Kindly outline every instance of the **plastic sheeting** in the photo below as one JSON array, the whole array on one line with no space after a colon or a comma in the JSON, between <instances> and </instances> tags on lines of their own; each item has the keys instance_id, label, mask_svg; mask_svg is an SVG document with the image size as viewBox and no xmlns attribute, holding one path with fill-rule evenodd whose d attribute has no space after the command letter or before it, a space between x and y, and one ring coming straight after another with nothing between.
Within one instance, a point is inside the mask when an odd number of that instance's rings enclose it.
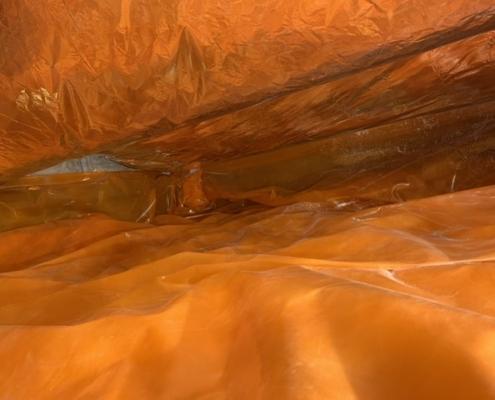
<instances>
[{"instance_id":1,"label":"plastic sheeting","mask_svg":"<svg viewBox=\"0 0 495 400\"><path fill-rule=\"evenodd\" d=\"M390 399L494 399L495 282L494 265L495 187L486 188L355 212L335 212L312 202L267 210L252 209L239 213L217 212L201 219L162 216L154 226L116 221L100 215L3 232L0 244L0 356L0 395L6 399L137 399Z\"/></svg>"},{"instance_id":2,"label":"plastic sheeting","mask_svg":"<svg viewBox=\"0 0 495 400\"><path fill-rule=\"evenodd\" d=\"M495 399L495 239L495 0L260 0L1 0L0 5L0 358L0 399L56 399Z\"/></svg>"},{"instance_id":3,"label":"plastic sheeting","mask_svg":"<svg viewBox=\"0 0 495 400\"><path fill-rule=\"evenodd\" d=\"M2 177L37 170L64 159L94 152L110 152L123 159L145 159L148 163L156 156L170 171L185 162L222 157L234 157L267 150L289 143L307 140L315 136L373 126L388 120L423 115L493 99L493 30L495 26L495 5L493 0L381 0L377 1L279 0L118 0L66 1L3 0L0 9L1 27L0 78L0 170ZM132 143L142 141L147 151L134 150ZM147 145L150 138L162 136L158 144Z\"/></svg>"},{"instance_id":4,"label":"plastic sheeting","mask_svg":"<svg viewBox=\"0 0 495 400\"><path fill-rule=\"evenodd\" d=\"M156 190L153 178L142 173L126 172L118 173L83 173L59 174L51 176L32 176L23 178L0 187L0 231L13 229L25 226L40 224L60 219L80 217L93 213L102 213L118 219L142 222L151 222L155 214Z\"/></svg>"},{"instance_id":5,"label":"plastic sheeting","mask_svg":"<svg viewBox=\"0 0 495 400\"><path fill-rule=\"evenodd\" d=\"M156 133L140 140L112 148L110 152L127 163L144 168L173 169L178 160L184 163L200 160L216 161L245 156L305 141L334 136L349 143L347 152L360 147L370 148L370 137L375 139L373 146L380 146L394 140L400 151L383 153L383 161L415 150L410 148L415 137L423 142L415 145L431 151L464 135L464 139L493 133L495 60L495 32L491 31L413 55L395 58L391 61L350 73L320 84L309 83L307 88L265 100L257 104L162 134Z\"/></svg>"}]
</instances>

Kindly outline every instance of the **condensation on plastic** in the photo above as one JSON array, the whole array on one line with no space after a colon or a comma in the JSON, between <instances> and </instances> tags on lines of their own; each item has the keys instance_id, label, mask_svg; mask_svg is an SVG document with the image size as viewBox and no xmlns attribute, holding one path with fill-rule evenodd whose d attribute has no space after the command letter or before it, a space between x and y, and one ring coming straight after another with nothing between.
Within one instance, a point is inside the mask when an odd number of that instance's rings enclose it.
<instances>
[{"instance_id":1,"label":"condensation on plastic","mask_svg":"<svg viewBox=\"0 0 495 400\"><path fill-rule=\"evenodd\" d=\"M355 212L337 212L312 202L265 210L248 209L239 214L216 212L198 220L163 215L154 225L120 222L98 215L3 232L0 242L0 356L0 392L5 398L50 400L84 398L111 399L364 399L494 399L495 366L495 258L495 186Z\"/></svg>"}]
</instances>

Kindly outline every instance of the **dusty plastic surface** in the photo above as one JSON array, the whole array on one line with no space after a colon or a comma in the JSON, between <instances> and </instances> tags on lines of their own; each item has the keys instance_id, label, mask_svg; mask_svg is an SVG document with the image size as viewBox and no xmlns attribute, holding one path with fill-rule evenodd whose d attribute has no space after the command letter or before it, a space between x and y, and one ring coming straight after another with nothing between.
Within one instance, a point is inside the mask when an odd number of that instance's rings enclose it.
<instances>
[{"instance_id":1,"label":"dusty plastic surface","mask_svg":"<svg viewBox=\"0 0 495 400\"><path fill-rule=\"evenodd\" d=\"M100 215L14 230L0 235L0 355L5 362L0 363L0 394L7 399L204 399L494 399L495 366L495 266L494 262L495 186L385 207L339 213L311 203L266 210L248 210L240 214L216 213L198 221L164 215L154 226L116 221Z\"/></svg>"},{"instance_id":2,"label":"dusty plastic surface","mask_svg":"<svg viewBox=\"0 0 495 400\"><path fill-rule=\"evenodd\" d=\"M106 399L321 399L340 400L495 399L495 0L45 0L0 0L0 360L0 400Z\"/></svg>"}]
</instances>

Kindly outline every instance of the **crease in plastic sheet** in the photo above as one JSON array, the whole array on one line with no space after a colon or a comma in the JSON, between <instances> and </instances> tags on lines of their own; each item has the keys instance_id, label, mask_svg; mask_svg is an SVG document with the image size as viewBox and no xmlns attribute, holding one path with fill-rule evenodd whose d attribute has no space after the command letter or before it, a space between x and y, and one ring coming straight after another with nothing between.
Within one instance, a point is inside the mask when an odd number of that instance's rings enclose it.
<instances>
[{"instance_id":1,"label":"crease in plastic sheet","mask_svg":"<svg viewBox=\"0 0 495 400\"><path fill-rule=\"evenodd\" d=\"M0 357L0 398L13 399L444 399L491 399L495 398L494 253L494 57L495 2L491 0L262 1L192 0L51 0L47 1L3 0L0 4Z\"/></svg>"},{"instance_id":2,"label":"crease in plastic sheet","mask_svg":"<svg viewBox=\"0 0 495 400\"><path fill-rule=\"evenodd\" d=\"M119 158L152 160L156 152L160 166L171 170L187 162L266 151L288 143L300 142L336 131L361 128L420 109L431 111L482 101L490 96L493 78L493 30L495 26L495 5L492 0L425 1L393 0L338 2L295 0L282 3L276 0L262 2L220 0L196 1L192 0L96 1L87 2L54 0L42 3L25 0L3 0L0 8L2 48L0 52L0 169L3 178L35 171L66 159L92 153L115 152ZM139 152L140 145L163 135L156 147L147 152ZM298 124L291 129L277 117L277 106L283 121L299 113ZM267 101L270 106L263 112L258 110Z\"/></svg>"},{"instance_id":3,"label":"crease in plastic sheet","mask_svg":"<svg viewBox=\"0 0 495 400\"><path fill-rule=\"evenodd\" d=\"M0 234L0 324L0 352L5 362L0 364L0 391L12 398L76 398L83 394L98 398L314 398L489 399L493 398L495 311L493 282L495 187L484 188L355 212L339 212L311 202L275 209L247 209L240 214L217 212L198 220L162 215L153 225L119 221L98 214L13 230ZM18 384L30 376L29 384Z\"/></svg>"}]
</instances>

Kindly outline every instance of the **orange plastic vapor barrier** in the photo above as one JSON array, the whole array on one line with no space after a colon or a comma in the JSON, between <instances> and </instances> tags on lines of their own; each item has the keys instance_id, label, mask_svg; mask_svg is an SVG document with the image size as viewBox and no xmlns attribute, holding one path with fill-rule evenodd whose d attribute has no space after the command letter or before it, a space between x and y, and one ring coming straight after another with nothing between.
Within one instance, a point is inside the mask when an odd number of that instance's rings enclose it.
<instances>
[{"instance_id":1,"label":"orange plastic vapor barrier","mask_svg":"<svg viewBox=\"0 0 495 400\"><path fill-rule=\"evenodd\" d=\"M315 136L375 125L391 119L399 119L493 99L493 30L495 26L495 4L493 0L358 0L354 1L302 0L279 1L225 0L51 0L47 1L3 0L0 9L0 41L0 171L4 176L24 173L75 155L101 151L115 152L125 159L133 157L132 144L141 140L148 150L143 157L151 161L156 154L172 170L179 163L214 157L232 157L271 149L289 142L305 141ZM155 136L159 144L146 145Z\"/></svg>"},{"instance_id":2,"label":"orange plastic vapor barrier","mask_svg":"<svg viewBox=\"0 0 495 400\"><path fill-rule=\"evenodd\" d=\"M0 400L272 399L289 400L495 400L495 0L0 0L0 360Z\"/></svg>"},{"instance_id":3,"label":"orange plastic vapor barrier","mask_svg":"<svg viewBox=\"0 0 495 400\"><path fill-rule=\"evenodd\" d=\"M97 215L3 232L0 244L1 269L0 282L0 353L4 362L0 364L0 392L4 398L35 399L97 398L106 399L168 399L172 398L263 399L313 398L318 399L440 399L492 399L495 356L493 349L495 331L494 242L495 188L487 188L354 212L337 212L313 203L266 210L253 209L237 214L218 212L198 220L163 216L152 225L118 221Z\"/></svg>"}]
</instances>

